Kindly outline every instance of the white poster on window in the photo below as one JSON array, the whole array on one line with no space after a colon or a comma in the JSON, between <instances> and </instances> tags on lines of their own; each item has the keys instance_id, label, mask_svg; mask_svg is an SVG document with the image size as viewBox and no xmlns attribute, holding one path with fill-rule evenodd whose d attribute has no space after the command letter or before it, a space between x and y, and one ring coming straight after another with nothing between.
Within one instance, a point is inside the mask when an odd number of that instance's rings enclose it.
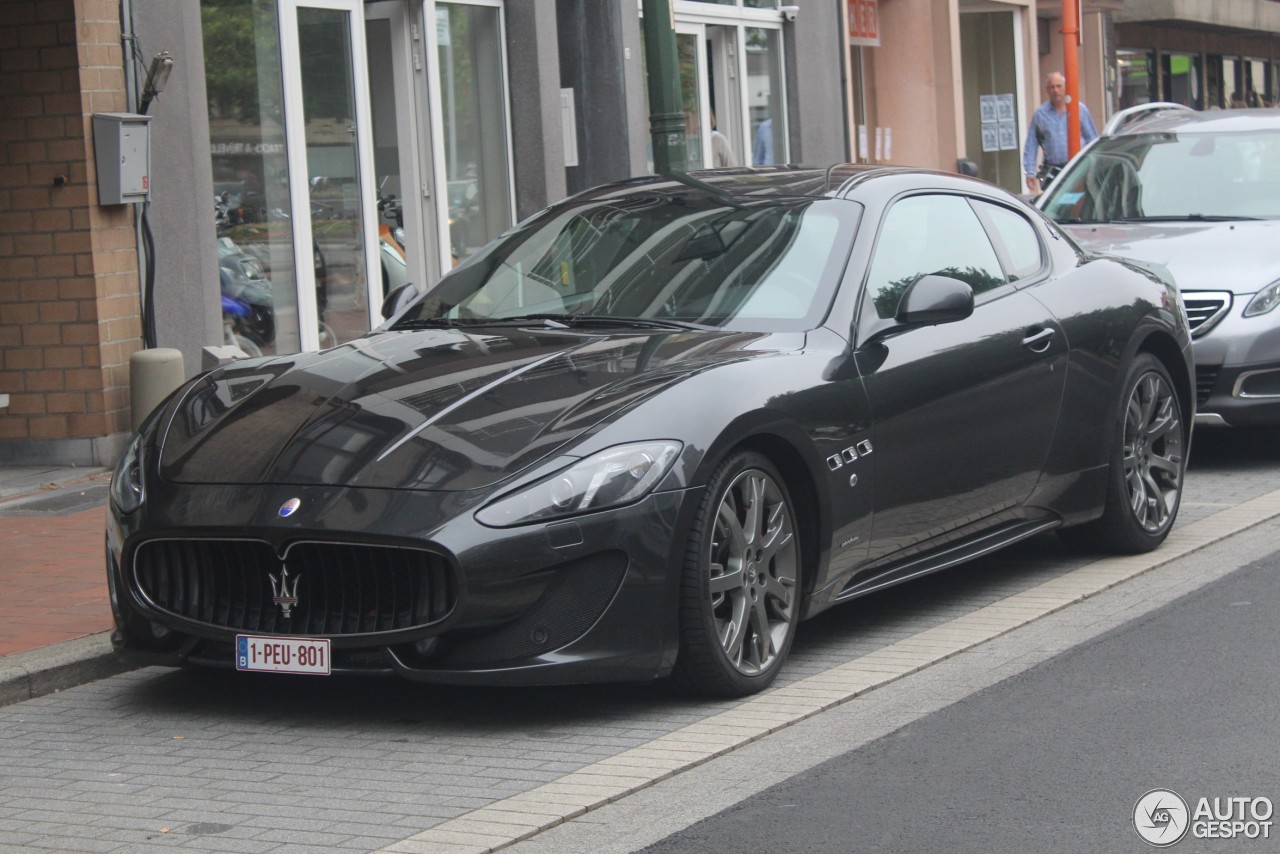
<instances>
[{"instance_id":1,"label":"white poster on window","mask_svg":"<svg viewBox=\"0 0 1280 854\"><path fill-rule=\"evenodd\" d=\"M984 153L998 151L999 149L999 126L993 124L982 126L981 130L982 134L982 149Z\"/></svg>"},{"instance_id":2,"label":"white poster on window","mask_svg":"<svg viewBox=\"0 0 1280 854\"><path fill-rule=\"evenodd\" d=\"M1015 102L1013 93L1011 93L997 95L997 115L999 123L1016 122L1015 109Z\"/></svg>"},{"instance_id":3,"label":"white poster on window","mask_svg":"<svg viewBox=\"0 0 1280 854\"><path fill-rule=\"evenodd\" d=\"M999 149L1002 151L1009 150L1014 150L1018 149L1016 127L1013 123L1003 123L998 126Z\"/></svg>"},{"instance_id":4,"label":"white poster on window","mask_svg":"<svg viewBox=\"0 0 1280 854\"><path fill-rule=\"evenodd\" d=\"M981 124L985 125L996 123L998 119L997 95L982 95L980 98L980 110Z\"/></svg>"}]
</instances>

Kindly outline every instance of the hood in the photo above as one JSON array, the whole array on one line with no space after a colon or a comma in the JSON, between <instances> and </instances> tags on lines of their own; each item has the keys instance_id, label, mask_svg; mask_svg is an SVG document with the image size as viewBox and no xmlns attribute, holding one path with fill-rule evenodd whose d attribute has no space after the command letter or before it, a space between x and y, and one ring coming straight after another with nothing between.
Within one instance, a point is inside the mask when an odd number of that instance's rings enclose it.
<instances>
[{"instance_id":1,"label":"hood","mask_svg":"<svg viewBox=\"0 0 1280 854\"><path fill-rule=\"evenodd\" d=\"M1237 295L1253 293L1280 277L1280 221L1271 220L1201 223L1194 222L1075 224L1062 226L1087 250L1163 265L1172 273L1179 289L1185 292L1206 290L1229 291Z\"/></svg>"},{"instance_id":2,"label":"hood","mask_svg":"<svg viewBox=\"0 0 1280 854\"><path fill-rule=\"evenodd\" d=\"M604 335L578 331L512 328L481 332L454 329L381 333L323 353L236 363L197 380L175 405L159 457L160 475L171 482L222 484L311 484L444 490L480 489L507 478L665 386L717 365L767 355L763 333L697 332L649 332Z\"/></svg>"}]
</instances>

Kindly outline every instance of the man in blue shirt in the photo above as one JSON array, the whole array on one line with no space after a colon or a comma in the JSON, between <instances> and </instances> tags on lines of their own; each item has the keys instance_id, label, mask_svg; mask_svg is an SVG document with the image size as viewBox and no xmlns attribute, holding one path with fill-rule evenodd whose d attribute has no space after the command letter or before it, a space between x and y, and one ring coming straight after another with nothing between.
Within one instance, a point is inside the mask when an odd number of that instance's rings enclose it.
<instances>
[{"instance_id":1,"label":"man in blue shirt","mask_svg":"<svg viewBox=\"0 0 1280 854\"><path fill-rule=\"evenodd\" d=\"M1043 164L1048 167L1060 167L1065 165L1068 159L1068 133L1066 87L1065 77L1060 72L1052 72L1046 79L1046 87L1049 99L1038 107L1032 117L1024 147L1023 162L1026 187L1031 194L1039 193L1041 188L1037 173L1037 159L1038 149L1043 151ZM1081 129L1081 144L1086 144L1098 136L1087 107L1082 102L1079 106Z\"/></svg>"}]
</instances>

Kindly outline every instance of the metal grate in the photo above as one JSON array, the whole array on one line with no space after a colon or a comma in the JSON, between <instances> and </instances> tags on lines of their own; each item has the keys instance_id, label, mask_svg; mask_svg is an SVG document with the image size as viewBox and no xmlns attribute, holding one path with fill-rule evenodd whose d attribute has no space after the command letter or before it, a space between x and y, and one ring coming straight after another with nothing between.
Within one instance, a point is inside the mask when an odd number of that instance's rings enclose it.
<instances>
[{"instance_id":1,"label":"metal grate","mask_svg":"<svg viewBox=\"0 0 1280 854\"><path fill-rule=\"evenodd\" d=\"M1197 406L1205 404L1211 395L1217 382L1222 366L1208 365L1195 365Z\"/></svg>"},{"instance_id":2,"label":"metal grate","mask_svg":"<svg viewBox=\"0 0 1280 854\"><path fill-rule=\"evenodd\" d=\"M1182 294L1186 309L1190 328L1194 335L1204 334L1224 316L1231 305L1232 295L1228 292L1191 292Z\"/></svg>"},{"instance_id":3,"label":"metal grate","mask_svg":"<svg viewBox=\"0 0 1280 854\"><path fill-rule=\"evenodd\" d=\"M266 542L249 540L160 540L143 543L134 556L134 578L140 594L160 610L191 621L232 630L259 633L349 636L415 628L437 623L451 612L458 596L451 571L441 557L422 550L343 543L301 542L290 545L282 562ZM296 590L297 603L291 605L287 618L273 588L272 574L279 586L285 570L289 587Z\"/></svg>"}]
</instances>

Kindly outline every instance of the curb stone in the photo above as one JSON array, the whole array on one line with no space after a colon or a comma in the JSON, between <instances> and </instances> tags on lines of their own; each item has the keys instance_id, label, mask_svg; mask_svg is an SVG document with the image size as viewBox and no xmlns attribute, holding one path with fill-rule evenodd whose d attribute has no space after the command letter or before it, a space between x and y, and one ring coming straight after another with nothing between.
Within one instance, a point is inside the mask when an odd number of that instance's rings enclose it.
<instances>
[{"instance_id":1,"label":"curb stone","mask_svg":"<svg viewBox=\"0 0 1280 854\"><path fill-rule=\"evenodd\" d=\"M42 696L135 669L118 658L110 645L110 632L102 632L37 649L15 653L0 657L0 707Z\"/></svg>"}]
</instances>

